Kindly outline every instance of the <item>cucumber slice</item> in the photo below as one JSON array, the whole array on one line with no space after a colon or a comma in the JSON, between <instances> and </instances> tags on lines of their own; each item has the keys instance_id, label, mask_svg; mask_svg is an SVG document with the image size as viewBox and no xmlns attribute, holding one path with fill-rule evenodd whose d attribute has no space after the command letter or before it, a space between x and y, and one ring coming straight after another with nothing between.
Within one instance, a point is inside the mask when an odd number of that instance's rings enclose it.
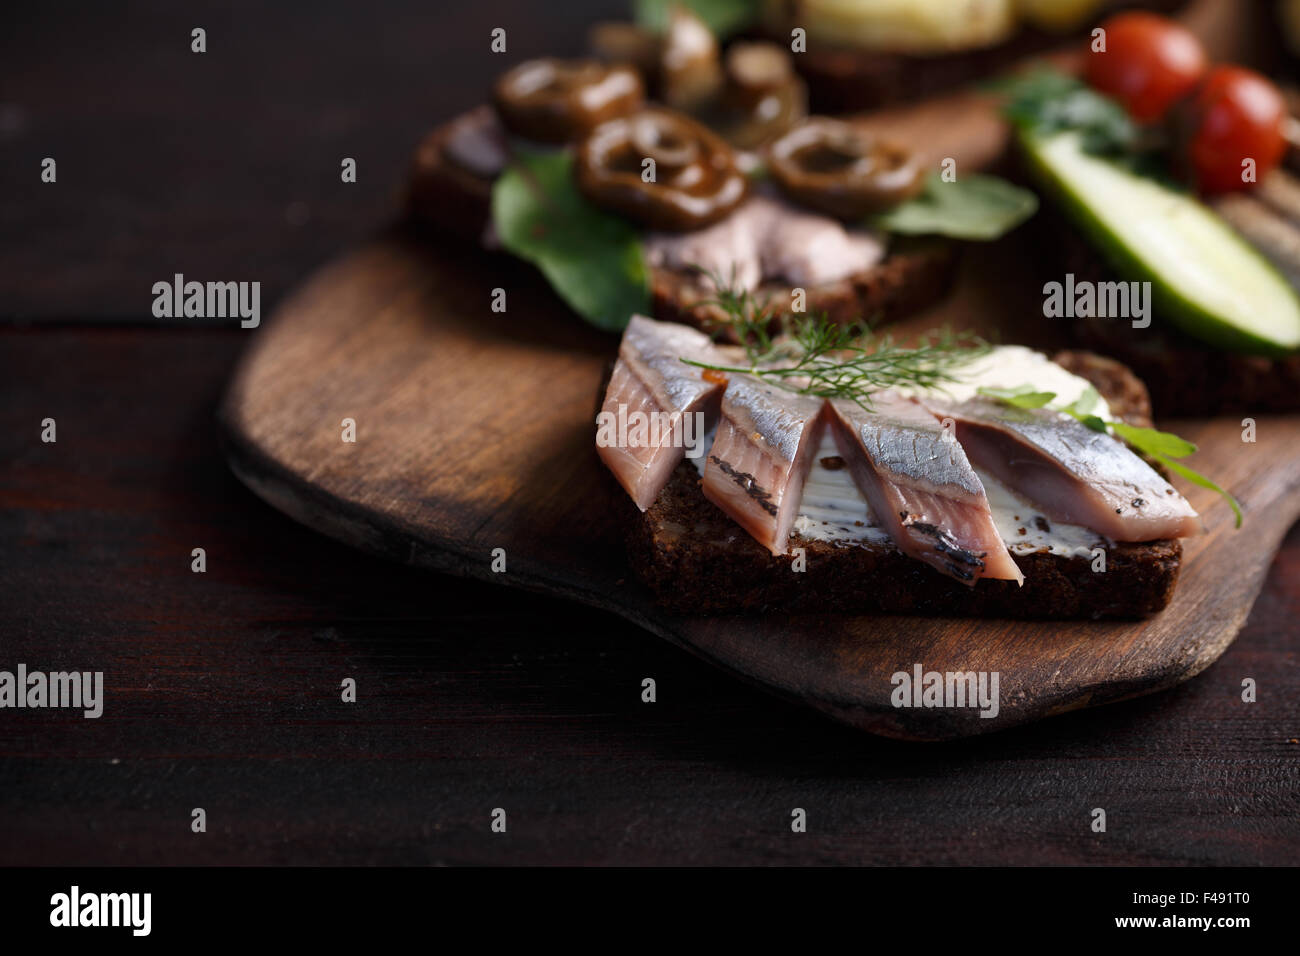
<instances>
[{"instance_id":1,"label":"cucumber slice","mask_svg":"<svg viewBox=\"0 0 1300 956\"><path fill-rule=\"evenodd\" d=\"M1151 281L1155 311L1202 341L1234 351L1274 355L1300 348L1300 300L1286 279L1219 216L1195 198L1083 150L1079 132L1066 132L1044 137L1023 133L1020 139L1034 174L1052 191L1068 215L1125 281Z\"/></svg>"}]
</instances>

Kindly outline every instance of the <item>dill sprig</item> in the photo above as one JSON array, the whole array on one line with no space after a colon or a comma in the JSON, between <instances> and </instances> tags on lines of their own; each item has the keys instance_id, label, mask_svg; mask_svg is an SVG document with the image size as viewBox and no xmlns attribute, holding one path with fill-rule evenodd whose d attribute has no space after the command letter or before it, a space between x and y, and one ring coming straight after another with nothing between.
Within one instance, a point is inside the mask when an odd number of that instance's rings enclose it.
<instances>
[{"instance_id":1,"label":"dill sprig","mask_svg":"<svg viewBox=\"0 0 1300 956\"><path fill-rule=\"evenodd\" d=\"M845 398L870 411L872 394L881 390L900 387L930 389L957 381L955 370L990 348L970 335L946 330L934 333L915 346L899 346L888 336L863 336L859 326L843 327L820 317L810 317L798 323L790 336L770 340L765 348L746 347L748 364L731 366L681 359L687 364L727 374L747 374L791 392L825 398Z\"/></svg>"},{"instance_id":2,"label":"dill sprig","mask_svg":"<svg viewBox=\"0 0 1300 956\"><path fill-rule=\"evenodd\" d=\"M989 351L990 345L970 333L955 333L945 328L928 334L913 346L898 345L891 336L876 334L866 323L838 324L822 314L804 316L774 311L769 300L760 302L750 291L739 289L715 273L710 275L716 294L704 303L720 308L728 317L727 328L745 348L745 365L721 365L682 358L683 363L725 374L747 374L795 394L852 400L865 410L870 410L872 393L891 388L933 389L957 381L956 370ZM778 317L784 318L784 334L773 336L769 330Z\"/></svg>"},{"instance_id":3,"label":"dill sprig","mask_svg":"<svg viewBox=\"0 0 1300 956\"><path fill-rule=\"evenodd\" d=\"M693 266L693 270L705 278L713 290L713 295L690 303L688 307L698 315L701 309L715 309L723 313L724 319L720 322L709 320L710 330L714 336L729 335L745 345L765 349L771 346L771 329L781 317L781 310L774 306L771 297L760 297L740 284L733 264L730 278L724 278L720 271Z\"/></svg>"}]
</instances>

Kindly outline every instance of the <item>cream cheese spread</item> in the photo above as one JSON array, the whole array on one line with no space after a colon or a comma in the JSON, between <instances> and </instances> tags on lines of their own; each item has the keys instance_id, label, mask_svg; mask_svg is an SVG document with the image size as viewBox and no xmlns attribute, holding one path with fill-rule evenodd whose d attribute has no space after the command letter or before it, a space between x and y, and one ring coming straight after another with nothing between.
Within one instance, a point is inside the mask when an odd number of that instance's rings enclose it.
<instances>
[{"instance_id":1,"label":"cream cheese spread","mask_svg":"<svg viewBox=\"0 0 1300 956\"><path fill-rule=\"evenodd\" d=\"M975 397L980 387L1013 388L1029 384L1036 390L1056 393L1051 405L1060 406L1075 402L1090 386L1089 382L1052 362L1047 355L1024 346L1009 345L994 347L989 352L952 371L955 382L946 384L932 393L958 403ZM1100 399L1092 412L1105 420L1110 418L1110 411L1105 399ZM899 389L906 394L917 395L917 390Z\"/></svg>"}]
</instances>

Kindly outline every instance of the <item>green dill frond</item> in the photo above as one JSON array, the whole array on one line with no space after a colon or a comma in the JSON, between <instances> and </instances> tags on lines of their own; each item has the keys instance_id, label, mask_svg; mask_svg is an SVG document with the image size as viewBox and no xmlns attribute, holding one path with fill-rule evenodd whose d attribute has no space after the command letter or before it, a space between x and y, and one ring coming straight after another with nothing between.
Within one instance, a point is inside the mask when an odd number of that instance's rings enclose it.
<instances>
[{"instance_id":1,"label":"green dill frond","mask_svg":"<svg viewBox=\"0 0 1300 956\"><path fill-rule=\"evenodd\" d=\"M819 397L848 399L870 410L872 393L889 388L933 389L957 380L956 370L989 351L989 345L971 334L940 330L925 337L915 346L899 346L890 335L877 335L861 325L844 326L819 315L796 319L787 335L770 340L757 337L745 343L747 366L724 366L683 359L688 364L729 374L747 374L791 392Z\"/></svg>"}]
</instances>

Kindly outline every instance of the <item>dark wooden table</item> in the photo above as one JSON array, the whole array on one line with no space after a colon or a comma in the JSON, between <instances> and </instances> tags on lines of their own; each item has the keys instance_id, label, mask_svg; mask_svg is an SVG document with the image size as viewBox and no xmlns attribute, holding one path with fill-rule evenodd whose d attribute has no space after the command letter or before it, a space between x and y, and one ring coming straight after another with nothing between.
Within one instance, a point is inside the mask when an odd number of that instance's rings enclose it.
<instances>
[{"instance_id":1,"label":"dark wooden table","mask_svg":"<svg viewBox=\"0 0 1300 956\"><path fill-rule=\"evenodd\" d=\"M7 75L0 100L0 414L0 668L104 670L108 703L99 721L56 711L0 711L0 863L1233 863L1294 863L1300 855L1300 680L1295 641L1300 603L1300 530L1290 535L1245 630L1225 656L1197 680L1161 695L963 743L919 747L864 737L735 682L614 617L551 599L398 568L325 541L260 503L229 474L216 442L213 409L249 331L149 321L150 285L180 270L201 279L261 279L266 307L322 260L383 224L409 148L426 124L474 101L499 64L479 52L492 25L510 30L511 57L580 47L586 5L480 3L442 10L425 4L223 3L178 15L170 4L131 4L129 17L96 4L42 6L0 40ZM358 157L360 182L338 183L339 158ZM209 53L188 53L190 27L207 27ZM40 158L58 158L58 184L39 183ZM338 685L349 676L358 682L358 703L343 704ZM791 808L808 810L808 833L790 833ZM640 703L640 680L657 679L659 702ZM1107 808L1108 832L1090 832L1091 808ZM56 418L58 443L40 442L40 421ZM1258 681L1258 703L1239 700L1244 677ZM194 547L207 550L207 573L189 571ZM490 832L495 807L507 809L508 833ZM208 832L190 832L194 807L207 810Z\"/></svg>"}]
</instances>

